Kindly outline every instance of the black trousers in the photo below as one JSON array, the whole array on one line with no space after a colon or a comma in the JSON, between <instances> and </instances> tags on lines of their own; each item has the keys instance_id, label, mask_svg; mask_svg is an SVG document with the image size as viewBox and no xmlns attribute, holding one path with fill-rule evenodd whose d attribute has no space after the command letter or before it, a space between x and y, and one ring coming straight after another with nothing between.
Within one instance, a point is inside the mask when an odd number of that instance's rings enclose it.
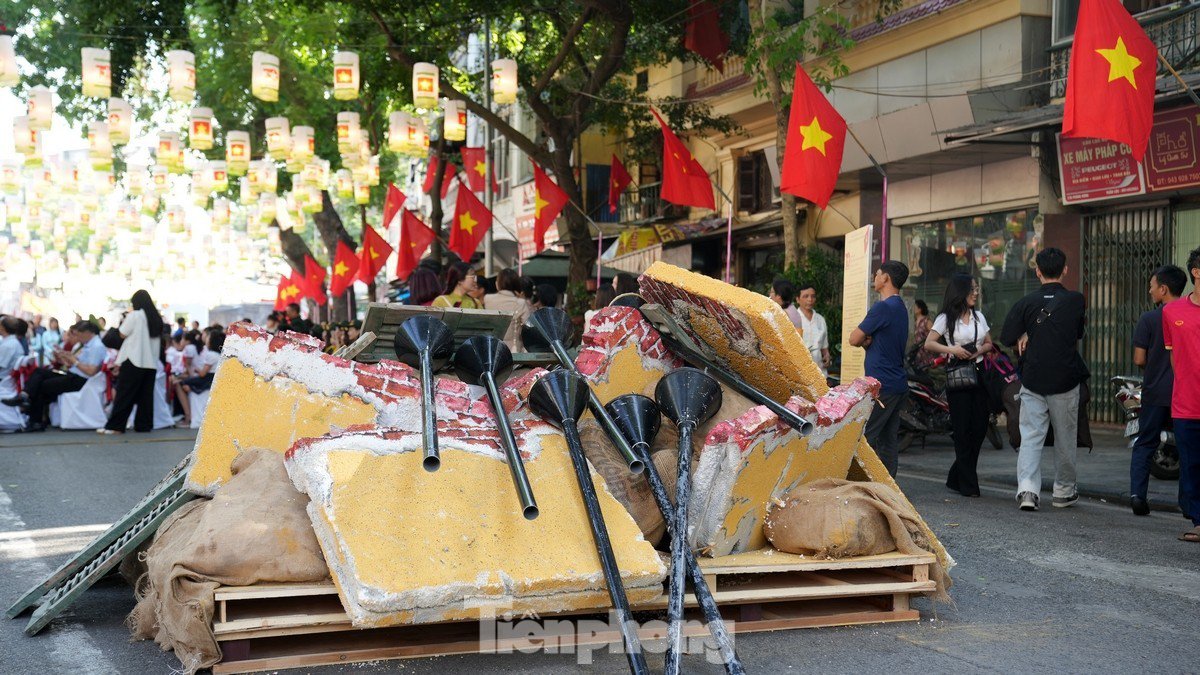
<instances>
[{"instance_id":1,"label":"black trousers","mask_svg":"<svg viewBox=\"0 0 1200 675\"><path fill-rule=\"evenodd\" d=\"M124 431L134 406L137 406L134 427L136 432L150 432L153 428L154 400L154 390L157 371L153 369L140 368L133 365L128 361L121 363L116 383L113 406L105 428L114 431Z\"/></svg>"},{"instance_id":2,"label":"black trousers","mask_svg":"<svg viewBox=\"0 0 1200 675\"><path fill-rule=\"evenodd\" d=\"M40 368L32 372L25 385L25 392L29 397L29 424L42 424L46 422L49 405L56 400L60 394L70 392L78 391L83 388L87 379L73 373L58 374L47 368Z\"/></svg>"},{"instance_id":3,"label":"black trousers","mask_svg":"<svg viewBox=\"0 0 1200 675\"><path fill-rule=\"evenodd\" d=\"M898 458L899 450L898 437L902 410L909 396L908 391L896 394L880 394L864 429L865 437L893 478L895 477L898 469Z\"/></svg>"},{"instance_id":4,"label":"black trousers","mask_svg":"<svg viewBox=\"0 0 1200 675\"><path fill-rule=\"evenodd\" d=\"M950 468L946 484L952 489L966 495L978 495L980 492L977 473L977 464L982 443L985 438L989 415L989 401L986 391L982 386L968 390L947 392L955 451L955 460Z\"/></svg>"}]
</instances>

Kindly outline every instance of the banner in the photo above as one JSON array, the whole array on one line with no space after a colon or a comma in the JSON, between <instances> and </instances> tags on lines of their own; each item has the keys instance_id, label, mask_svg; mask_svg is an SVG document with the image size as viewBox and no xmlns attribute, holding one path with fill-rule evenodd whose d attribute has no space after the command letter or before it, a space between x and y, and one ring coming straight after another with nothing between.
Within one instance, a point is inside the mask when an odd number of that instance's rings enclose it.
<instances>
[{"instance_id":1,"label":"banner","mask_svg":"<svg viewBox=\"0 0 1200 675\"><path fill-rule=\"evenodd\" d=\"M843 283L843 309L841 347L841 382L847 383L865 375L865 349L850 346L849 337L865 317L869 307L871 284L871 251L874 227L868 223L844 235L845 245Z\"/></svg>"}]
</instances>

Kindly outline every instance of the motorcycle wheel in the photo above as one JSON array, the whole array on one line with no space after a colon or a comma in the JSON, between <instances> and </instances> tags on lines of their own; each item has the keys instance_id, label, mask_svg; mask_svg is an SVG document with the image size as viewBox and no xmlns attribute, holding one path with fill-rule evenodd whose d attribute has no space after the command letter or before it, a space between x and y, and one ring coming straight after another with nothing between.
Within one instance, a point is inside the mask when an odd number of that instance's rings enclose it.
<instances>
[{"instance_id":1,"label":"motorcycle wheel","mask_svg":"<svg viewBox=\"0 0 1200 675\"><path fill-rule=\"evenodd\" d=\"M1180 476L1180 469L1178 449L1174 446L1165 443L1161 443L1152 456L1149 468L1151 475L1160 480L1178 480Z\"/></svg>"}]
</instances>

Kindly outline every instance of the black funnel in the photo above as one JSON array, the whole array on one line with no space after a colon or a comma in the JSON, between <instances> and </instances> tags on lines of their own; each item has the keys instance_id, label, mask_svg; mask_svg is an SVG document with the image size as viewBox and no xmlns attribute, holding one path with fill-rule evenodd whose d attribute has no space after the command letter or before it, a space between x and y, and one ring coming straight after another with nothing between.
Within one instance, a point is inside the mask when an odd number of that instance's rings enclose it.
<instances>
[{"instance_id":1,"label":"black funnel","mask_svg":"<svg viewBox=\"0 0 1200 675\"><path fill-rule=\"evenodd\" d=\"M422 383L422 426L424 455L423 466L429 472L437 471L440 467L440 456L437 437L436 422L435 388L433 373L445 366L453 351L453 333L444 322L434 317L418 315L411 317L402 323L396 334L393 345L398 359L402 362L419 369Z\"/></svg>"},{"instance_id":2,"label":"black funnel","mask_svg":"<svg viewBox=\"0 0 1200 675\"><path fill-rule=\"evenodd\" d=\"M678 426L689 424L699 426L715 415L721 406L722 400L722 391L717 380L699 369L687 367L675 371L661 378L655 389L655 399L663 414L670 419Z\"/></svg>"},{"instance_id":3,"label":"black funnel","mask_svg":"<svg viewBox=\"0 0 1200 675\"><path fill-rule=\"evenodd\" d=\"M623 436L632 447L642 446L645 454L643 460L648 462L650 450L661 424L661 413L656 403L648 397L638 394L627 394L611 400L605 407Z\"/></svg>"},{"instance_id":4,"label":"black funnel","mask_svg":"<svg viewBox=\"0 0 1200 675\"><path fill-rule=\"evenodd\" d=\"M469 384L484 386L497 419L497 430L507 458L515 488L521 503L523 515L528 521L538 517L539 511L516 444L516 440L499 391L499 384L507 379L513 368L512 354L504 342L490 335L477 335L466 339L454 354L454 368L458 378Z\"/></svg>"},{"instance_id":5,"label":"black funnel","mask_svg":"<svg viewBox=\"0 0 1200 675\"><path fill-rule=\"evenodd\" d=\"M564 310L553 307L544 307L531 313L522 328L522 339L527 348L534 350L543 350L552 349L554 342L566 343L573 336L573 326L569 316Z\"/></svg>"},{"instance_id":6,"label":"black funnel","mask_svg":"<svg viewBox=\"0 0 1200 675\"><path fill-rule=\"evenodd\" d=\"M488 373L500 384L507 379L513 368L513 361L510 349L504 342L490 335L476 335L466 339L454 354L454 370L459 379L470 384L485 386L483 374Z\"/></svg>"},{"instance_id":7,"label":"black funnel","mask_svg":"<svg viewBox=\"0 0 1200 675\"><path fill-rule=\"evenodd\" d=\"M637 309L646 303L645 299L637 293L626 293L618 296L608 304L609 307L631 307Z\"/></svg>"},{"instance_id":8,"label":"black funnel","mask_svg":"<svg viewBox=\"0 0 1200 675\"><path fill-rule=\"evenodd\" d=\"M394 350L399 361L415 368L420 368L420 351L428 347L434 371L441 370L453 355L453 334L450 328L441 320L431 316L418 315L409 318L401 324L394 338Z\"/></svg>"},{"instance_id":9,"label":"black funnel","mask_svg":"<svg viewBox=\"0 0 1200 675\"><path fill-rule=\"evenodd\" d=\"M532 387L529 398L531 409L542 418L561 427L564 419L577 421L587 407L590 389L582 376L566 370L556 370L541 377Z\"/></svg>"}]
</instances>

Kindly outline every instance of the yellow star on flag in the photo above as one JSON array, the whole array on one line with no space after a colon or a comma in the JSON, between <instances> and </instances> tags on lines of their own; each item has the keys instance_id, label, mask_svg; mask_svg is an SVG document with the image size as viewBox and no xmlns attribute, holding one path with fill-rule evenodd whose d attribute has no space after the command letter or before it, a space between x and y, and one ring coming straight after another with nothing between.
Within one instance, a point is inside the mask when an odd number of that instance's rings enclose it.
<instances>
[{"instance_id":1,"label":"yellow star on flag","mask_svg":"<svg viewBox=\"0 0 1200 675\"><path fill-rule=\"evenodd\" d=\"M293 284L284 288L284 294L285 299L289 299L298 295L299 291L298 287Z\"/></svg>"},{"instance_id":2,"label":"yellow star on flag","mask_svg":"<svg viewBox=\"0 0 1200 675\"><path fill-rule=\"evenodd\" d=\"M372 247L368 246L368 251L370 256L372 260L377 259L381 254Z\"/></svg>"},{"instance_id":3,"label":"yellow star on flag","mask_svg":"<svg viewBox=\"0 0 1200 675\"><path fill-rule=\"evenodd\" d=\"M535 219L541 218L541 212L546 205L548 205L548 201L544 200L539 192L535 192Z\"/></svg>"},{"instance_id":4,"label":"yellow star on flag","mask_svg":"<svg viewBox=\"0 0 1200 675\"><path fill-rule=\"evenodd\" d=\"M482 161L477 161L473 168L480 176L485 176L486 172L486 163Z\"/></svg>"},{"instance_id":5,"label":"yellow star on flag","mask_svg":"<svg viewBox=\"0 0 1200 675\"><path fill-rule=\"evenodd\" d=\"M458 219L458 224L461 230L473 235L473 229L479 222L472 218L469 212L462 214Z\"/></svg>"},{"instance_id":6,"label":"yellow star on flag","mask_svg":"<svg viewBox=\"0 0 1200 675\"><path fill-rule=\"evenodd\" d=\"M688 166L686 162L683 162L678 152L672 152L673 155L676 159L681 161L681 169L682 173L687 174L688 172Z\"/></svg>"},{"instance_id":7,"label":"yellow star on flag","mask_svg":"<svg viewBox=\"0 0 1200 675\"><path fill-rule=\"evenodd\" d=\"M340 277L345 275L349 270L349 269L344 262L338 261L334 268L334 272L335 276Z\"/></svg>"},{"instance_id":8,"label":"yellow star on flag","mask_svg":"<svg viewBox=\"0 0 1200 675\"><path fill-rule=\"evenodd\" d=\"M822 155L826 155L825 145L833 136L821 128L818 117L814 116L812 122L806 126L802 125L798 128L803 137L802 151L810 148L814 148L819 151Z\"/></svg>"},{"instance_id":9,"label":"yellow star on flag","mask_svg":"<svg viewBox=\"0 0 1200 675\"><path fill-rule=\"evenodd\" d=\"M1133 72L1141 65L1142 61L1128 52L1122 38L1119 36L1113 49L1100 49L1094 50L1109 62L1109 69L1108 82L1124 78L1137 90L1137 83Z\"/></svg>"}]
</instances>

